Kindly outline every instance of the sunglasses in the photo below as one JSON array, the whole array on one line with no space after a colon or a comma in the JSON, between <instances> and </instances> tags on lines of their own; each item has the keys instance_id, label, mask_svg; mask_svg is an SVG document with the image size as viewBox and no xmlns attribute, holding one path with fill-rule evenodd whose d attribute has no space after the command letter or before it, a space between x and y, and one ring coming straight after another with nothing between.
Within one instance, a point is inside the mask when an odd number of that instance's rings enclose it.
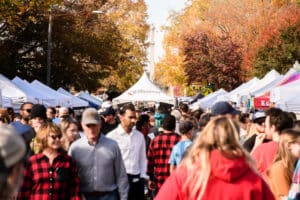
<instances>
[{"instance_id":1,"label":"sunglasses","mask_svg":"<svg viewBox=\"0 0 300 200\"><path fill-rule=\"evenodd\" d=\"M49 135L49 138L50 136L53 140L57 139L61 139L62 137L62 135L60 134L56 135Z\"/></svg>"},{"instance_id":2,"label":"sunglasses","mask_svg":"<svg viewBox=\"0 0 300 200\"><path fill-rule=\"evenodd\" d=\"M23 109L23 110L28 112L29 114L31 111L31 109Z\"/></svg>"}]
</instances>

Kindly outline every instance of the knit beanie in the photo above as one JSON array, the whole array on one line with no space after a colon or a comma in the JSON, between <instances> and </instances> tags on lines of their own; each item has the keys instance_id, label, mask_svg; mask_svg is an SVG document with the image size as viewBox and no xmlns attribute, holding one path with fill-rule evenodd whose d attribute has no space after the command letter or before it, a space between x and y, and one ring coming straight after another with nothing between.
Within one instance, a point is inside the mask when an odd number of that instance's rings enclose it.
<instances>
[{"instance_id":1,"label":"knit beanie","mask_svg":"<svg viewBox=\"0 0 300 200\"><path fill-rule=\"evenodd\" d=\"M44 105L38 104L37 104L33 105L33 106L30 113L32 119L33 118L39 117L46 120L47 118L46 113L46 109Z\"/></svg>"}]
</instances>

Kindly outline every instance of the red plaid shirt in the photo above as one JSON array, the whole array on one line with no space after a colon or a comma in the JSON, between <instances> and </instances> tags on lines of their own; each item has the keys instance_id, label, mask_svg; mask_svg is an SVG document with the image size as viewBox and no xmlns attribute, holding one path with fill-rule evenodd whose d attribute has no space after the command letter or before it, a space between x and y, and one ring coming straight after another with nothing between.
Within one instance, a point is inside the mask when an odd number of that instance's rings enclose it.
<instances>
[{"instance_id":1,"label":"red plaid shirt","mask_svg":"<svg viewBox=\"0 0 300 200\"><path fill-rule=\"evenodd\" d=\"M148 160L148 166L147 173L150 177L150 180L153 181L156 186L158 190L166 179L170 174L169 167L170 169L169 163L168 163L171 153L173 147L181 138L181 136L175 133L172 133L168 134L162 133L154 138L150 143L147 154Z\"/></svg>"},{"instance_id":2,"label":"red plaid shirt","mask_svg":"<svg viewBox=\"0 0 300 200\"><path fill-rule=\"evenodd\" d=\"M43 153L39 153L30 157L28 161L26 162L23 174L23 182L17 197L17 199L31 200L35 199L44 200L48 200L69 199L76 200L80 199L80 190L79 179L77 169L74 161L71 157L64 153L60 153L54 160L52 166L51 166L47 157Z\"/></svg>"}]
</instances>

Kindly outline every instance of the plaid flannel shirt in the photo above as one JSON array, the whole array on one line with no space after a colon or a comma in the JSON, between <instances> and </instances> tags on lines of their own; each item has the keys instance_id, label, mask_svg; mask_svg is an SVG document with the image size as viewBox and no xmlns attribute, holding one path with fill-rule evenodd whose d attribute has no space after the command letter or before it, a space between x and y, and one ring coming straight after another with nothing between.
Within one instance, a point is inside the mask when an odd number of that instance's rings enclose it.
<instances>
[{"instance_id":1,"label":"plaid flannel shirt","mask_svg":"<svg viewBox=\"0 0 300 200\"><path fill-rule=\"evenodd\" d=\"M64 153L60 153L54 160L52 166L51 166L47 157L43 153L39 153L30 157L25 166L23 173L23 182L20 189L18 194L17 199L22 199L26 200L35 199L41 199L46 200L55 199L67 199L78 200L81 198L78 173L75 162L71 157Z\"/></svg>"},{"instance_id":2,"label":"plaid flannel shirt","mask_svg":"<svg viewBox=\"0 0 300 200\"><path fill-rule=\"evenodd\" d=\"M147 173L150 177L150 180L153 181L156 186L157 190L161 187L163 183L167 178L170 174L169 167L170 169L169 163L168 163L171 153L173 147L181 138L181 136L175 133L172 133L168 134L162 133L154 138L150 143L147 154L148 162Z\"/></svg>"}]
</instances>

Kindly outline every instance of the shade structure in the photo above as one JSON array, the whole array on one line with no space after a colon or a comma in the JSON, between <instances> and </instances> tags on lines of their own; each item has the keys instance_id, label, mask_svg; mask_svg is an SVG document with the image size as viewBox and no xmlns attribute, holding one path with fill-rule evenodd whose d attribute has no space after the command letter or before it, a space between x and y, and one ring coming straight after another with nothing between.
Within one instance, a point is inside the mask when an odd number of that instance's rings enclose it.
<instances>
[{"instance_id":1,"label":"shade structure","mask_svg":"<svg viewBox=\"0 0 300 200\"><path fill-rule=\"evenodd\" d=\"M254 107L258 109L265 109L269 108L270 103L270 91L275 88L278 87L292 83L300 79L300 69L291 68L284 76L282 80L267 91L264 94L256 96L254 99Z\"/></svg>"},{"instance_id":2,"label":"shade structure","mask_svg":"<svg viewBox=\"0 0 300 200\"><path fill-rule=\"evenodd\" d=\"M69 107L70 105L71 97L68 96L60 93L46 85L37 80L35 80L30 83L34 88L35 88L41 92L46 93L51 96L51 97L56 99L56 104L52 106L58 106L56 105L63 106Z\"/></svg>"},{"instance_id":3,"label":"shade structure","mask_svg":"<svg viewBox=\"0 0 300 200\"><path fill-rule=\"evenodd\" d=\"M90 104L88 102L77 97L73 95L64 89L60 87L57 91L61 93L70 97L71 97L71 101L70 99L71 104L70 106L74 108L79 107L86 107Z\"/></svg>"},{"instance_id":4,"label":"shade structure","mask_svg":"<svg viewBox=\"0 0 300 200\"><path fill-rule=\"evenodd\" d=\"M6 77L4 75L0 74L0 88L2 96L4 96L10 98L14 107L17 109L19 108L19 105L25 102L29 102L36 103L39 101L36 98L29 93L27 93L22 90L10 80Z\"/></svg>"},{"instance_id":5,"label":"shade structure","mask_svg":"<svg viewBox=\"0 0 300 200\"><path fill-rule=\"evenodd\" d=\"M103 102L98 99L92 96L87 92L82 91L76 95L79 98L84 100L88 102L89 106L88 104L89 107L93 107L97 109L101 107L102 103Z\"/></svg>"},{"instance_id":6,"label":"shade structure","mask_svg":"<svg viewBox=\"0 0 300 200\"><path fill-rule=\"evenodd\" d=\"M131 87L119 96L113 99L113 105L115 105L132 102L159 102L168 104L175 105L175 98L167 95L159 88L153 83L151 82L145 72L144 72L141 78Z\"/></svg>"},{"instance_id":7,"label":"shade structure","mask_svg":"<svg viewBox=\"0 0 300 200\"><path fill-rule=\"evenodd\" d=\"M26 93L30 94L35 97L39 104L42 104L46 106L52 106L56 104L56 100L47 93L42 92L37 89L36 89L26 81L23 80L16 76L13 80L12 78L12 82L16 85L23 91Z\"/></svg>"}]
</instances>

